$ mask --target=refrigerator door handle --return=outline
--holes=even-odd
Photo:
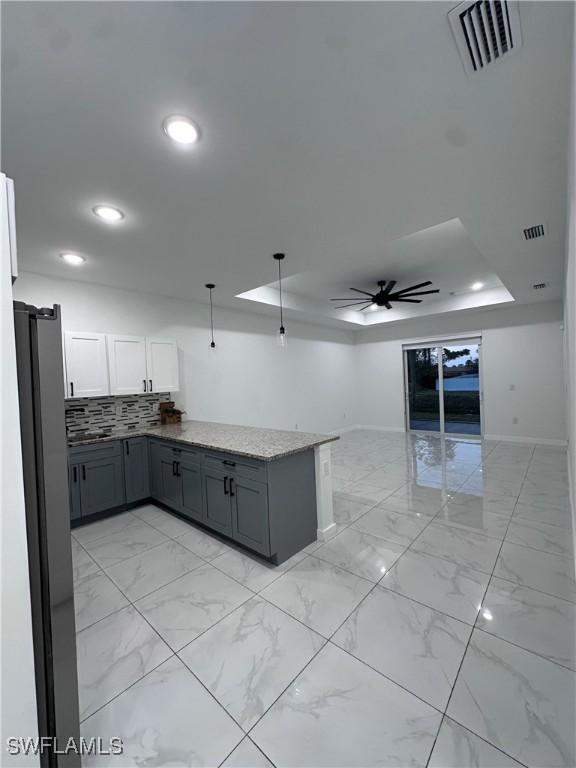
[[[77,467],[75,466],[73,466],[73,482],[76,483],[77,481]]]
[[[70,383],[70,393],[71,397],[74,397],[74,386],[72,380]]]
[[[85,481],[86,481],[86,473],[85,464],[83,464],[82,467],[82,480]]]

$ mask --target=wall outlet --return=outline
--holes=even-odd
[[[518,424],[519,420],[518,417],[513,417],[512,423],[514,424]]]
[[[296,431],[297,430],[299,429],[298,423],[295,423],[294,427]]]
[[[346,420],[347,419],[347,415],[345,412],[343,415],[343,420]]]
[[[514,384],[510,384],[509,389],[511,391],[515,391],[516,387],[516,385]]]

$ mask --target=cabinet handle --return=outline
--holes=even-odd
[[[227,476],[225,477],[224,478],[224,495],[228,495],[228,490],[227,486],[228,476]]]
[[[181,476],[180,471],[180,462],[176,461],[178,462],[175,462],[176,466],[176,476],[179,477]]]
[[[229,460],[223,460],[223,464],[228,466],[235,467],[236,466],[236,462]]]
[[[70,383],[70,392],[72,398],[74,395],[74,386],[72,380]]]
[[[130,455],[129,442],[128,440],[125,442],[126,448],[126,455]]]
[[[229,489],[230,497],[234,497],[235,495],[234,491],[233,493],[233,488],[234,478],[232,477],[230,477],[229,484]]]
[[[77,468],[75,465],[73,468],[73,482],[76,483],[77,481]]]
[[[86,479],[86,472],[85,465],[82,465],[82,478],[84,482]]]
[[[153,390],[153,384],[152,379],[149,379],[149,391],[152,392]]]
[[[143,391],[146,392],[147,392],[147,390],[146,379],[143,379]]]
[[[176,476],[176,461],[173,461],[172,464],[173,472],[173,476]]]

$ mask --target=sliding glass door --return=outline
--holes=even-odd
[[[481,435],[480,338],[456,342],[405,347],[405,374],[407,425],[408,429],[465,435]]]

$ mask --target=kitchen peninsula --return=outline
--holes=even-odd
[[[339,438],[334,436],[197,421],[188,421],[181,424],[150,427],[103,435],[76,435],[70,446],[70,491],[72,524],[76,526],[152,499],[187,520],[205,526],[266,557],[275,564],[280,564],[318,538],[323,538],[333,525],[331,483],[330,443]]]

